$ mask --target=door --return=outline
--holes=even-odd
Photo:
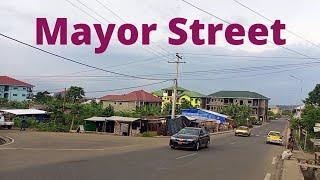
[[[206,134],[204,131],[204,130],[201,129],[200,132],[200,139],[199,137],[200,141],[200,145],[203,146],[205,145],[207,141]]]

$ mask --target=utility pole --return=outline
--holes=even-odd
[[[64,97],[63,102],[63,112],[64,114],[66,100],[67,89],[65,87],[64,89],[64,95],[63,99]],[[63,93],[62,92],[62,94],[63,94]]]
[[[175,117],[176,104],[177,98],[178,81],[179,73],[179,64],[182,63],[187,63],[185,62],[180,61],[182,58],[183,57],[178,54],[180,53],[176,53],[176,60],[174,61],[168,61],[168,63],[175,63],[176,65],[176,76],[174,80],[173,88],[172,101],[172,110],[171,119],[174,119]]]
[[[290,77],[296,80],[300,81],[301,88],[300,89],[300,99],[302,102],[302,98],[303,84],[303,80],[293,75],[290,75]],[[297,104],[299,108],[299,113],[296,114],[301,117],[297,117],[297,118],[301,118],[302,108],[301,106],[303,105],[299,105],[300,101],[298,100]],[[300,141],[301,137],[301,128],[300,124],[299,124],[298,128],[299,126],[298,132],[299,130],[298,134],[298,138]]]

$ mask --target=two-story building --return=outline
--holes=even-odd
[[[2,98],[6,99],[10,101],[24,101],[32,99],[33,94],[32,93],[32,89],[34,86],[25,82],[6,76],[0,76],[0,98]]]
[[[203,94],[180,87],[178,87],[177,92],[178,95],[177,100],[177,104],[181,104],[182,101],[189,101],[193,107],[198,108],[205,108],[206,106],[206,95],[203,95]],[[172,103],[173,95],[173,87],[169,87],[153,92],[152,94],[158,97],[162,98],[162,106],[163,108],[165,104],[169,103],[171,104]]]
[[[280,107],[276,105],[274,106],[270,106],[268,109],[268,111],[270,111],[274,114],[282,114],[282,111]]]
[[[220,111],[223,107],[228,105],[231,104],[246,105],[250,107],[251,109],[251,117],[253,117],[258,120],[265,121],[267,121],[268,104],[269,98],[255,92],[245,91],[220,91],[209,95],[209,96],[207,100],[207,105],[206,109],[214,111]]]
[[[127,94],[119,95],[107,95],[100,98],[99,99],[101,103],[102,103],[104,108],[109,106],[110,104],[114,109],[116,111],[133,111],[137,109],[138,108],[146,106],[161,107],[161,102],[163,101],[159,98],[143,90],[137,90],[139,91],[134,91]]]

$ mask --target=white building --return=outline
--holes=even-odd
[[[304,109],[305,109],[305,105],[303,105],[305,104],[301,105],[295,108],[294,111],[294,117],[297,118],[301,118],[301,115]]]
[[[24,82],[7,76],[0,76],[0,98],[2,98],[6,99],[10,101],[23,101],[30,100],[32,97],[32,89],[34,86],[30,84]]]

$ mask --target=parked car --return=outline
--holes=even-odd
[[[170,140],[169,145],[172,149],[179,148],[187,148],[191,149],[198,150],[203,147],[207,148],[210,143],[210,136],[208,132],[201,128],[187,127],[180,130],[180,131],[172,136],[171,136]]]
[[[11,129],[14,124],[14,122],[13,121],[9,121],[5,120],[5,117],[4,116],[0,114],[0,127],[5,127],[3,128]]]
[[[235,136],[250,136],[251,135],[251,131],[249,127],[245,126],[239,126],[235,131]]]
[[[267,136],[266,142],[267,144],[270,143],[276,144],[283,145],[283,137],[280,132],[276,131],[270,131]]]
[[[251,123],[254,125],[262,125],[262,121],[258,120],[254,121]]]

